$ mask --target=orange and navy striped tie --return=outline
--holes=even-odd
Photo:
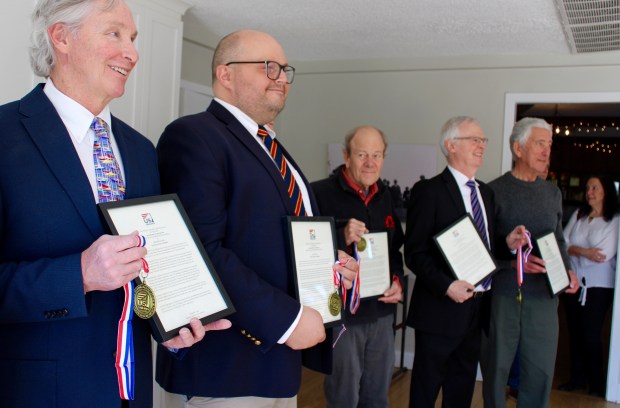
[[[263,126],[259,126],[258,135],[262,140],[274,161],[287,187],[288,193],[294,208],[295,216],[305,216],[306,213],[301,192],[297,183],[291,171],[289,171],[287,162],[277,141],[271,137]]]

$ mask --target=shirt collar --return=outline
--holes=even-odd
[[[466,176],[462,173],[449,165],[447,167],[455,179],[457,183],[458,186],[463,187],[461,186],[466,186],[466,183],[471,180]],[[475,183],[478,187],[478,183],[474,180],[476,179],[471,179]]]
[[[355,191],[362,200],[367,204],[368,204],[373,197],[378,193],[378,186],[377,181],[369,187],[367,193],[362,187],[355,183],[355,181],[347,174],[346,170],[346,166],[342,166],[342,173],[345,181],[348,186]]]
[[[44,87],[44,92],[51,102],[56,110],[67,129],[69,133],[78,143],[82,143],[89,131],[92,122],[94,118],[93,114],[80,104],[57,89],[49,77]],[[111,116],[109,106],[107,106],[97,116],[108,124],[108,129],[111,129]]]
[[[258,133],[259,125],[245,113],[237,107],[220,99],[216,97],[213,99],[220,104],[230,112],[242,125],[250,134],[255,135]],[[275,133],[268,127],[264,127],[268,132],[272,138],[275,138]]]

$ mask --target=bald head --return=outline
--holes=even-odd
[[[256,44],[265,43],[275,43],[280,49],[284,55],[284,53],[279,43],[271,36],[263,32],[252,30],[241,30],[229,34],[222,38],[215,49],[212,61],[212,81],[216,82],[216,70],[219,65],[223,65],[232,61],[248,60],[249,55]]]
[[[267,66],[266,61],[274,61],[281,67],[286,67],[288,63],[284,50],[277,40],[270,35],[262,32],[251,30],[243,30],[229,34],[221,40],[215,50],[212,63],[214,96],[239,108],[261,126],[274,120],[284,107],[288,92],[288,84],[286,74],[283,70],[276,71],[277,79],[270,79],[267,75]]]

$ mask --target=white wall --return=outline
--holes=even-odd
[[[370,61],[288,62],[296,68],[296,78],[291,88],[286,108],[277,120],[279,135],[311,181],[327,176],[326,163],[329,143],[341,143],[348,129],[364,123],[370,123],[383,129],[391,143],[436,144],[440,127],[447,118],[456,115],[470,115],[479,119],[490,142],[487,147],[485,164],[478,173],[479,178],[488,181],[501,174],[505,93],[510,92],[530,93],[543,92],[601,92],[620,91],[620,52],[580,55],[541,55],[478,57],[472,56]],[[182,79],[211,86],[210,61],[218,39],[208,32],[186,23],[183,53]],[[443,156],[438,152],[438,172],[445,164]]]
[[[0,72],[0,105],[20,98],[26,94],[36,83],[35,77],[30,68],[28,56],[29,36],[31,29],[30,16],[36,0],[3,0],[2,11],[0,15],[0,50],[3,56],[3,63]]]

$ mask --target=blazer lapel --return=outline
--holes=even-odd
[[[465,205],[463,201],[462,195],[454,177],[448,168],[445,168],[442,173],[442,177],[444,181],[449,195],[453,203],[458,210],[459,214],[465,214],[466,210]]]
[[[489,235],[489,241],[491,246],[491,250],[494,251],[494,221],[495,217],[494,210],[494,201],[492,198],[490,190],[486,185],[481,184],[484,188],[481,187],[480,190],[485,209],[486,216],[487,222],[487,228]]]
[[[20,110],[27,116],[21,121],[33,142],[37,147],[47,165],[74,204],[75,209],[80,215],[94,236],[99,236],[101,232],[101,224],[89,180],[85,173],[80,160],[71,141],[70,136],[52,104],[42,91],[42,87],[38,87],[21,101]]]

